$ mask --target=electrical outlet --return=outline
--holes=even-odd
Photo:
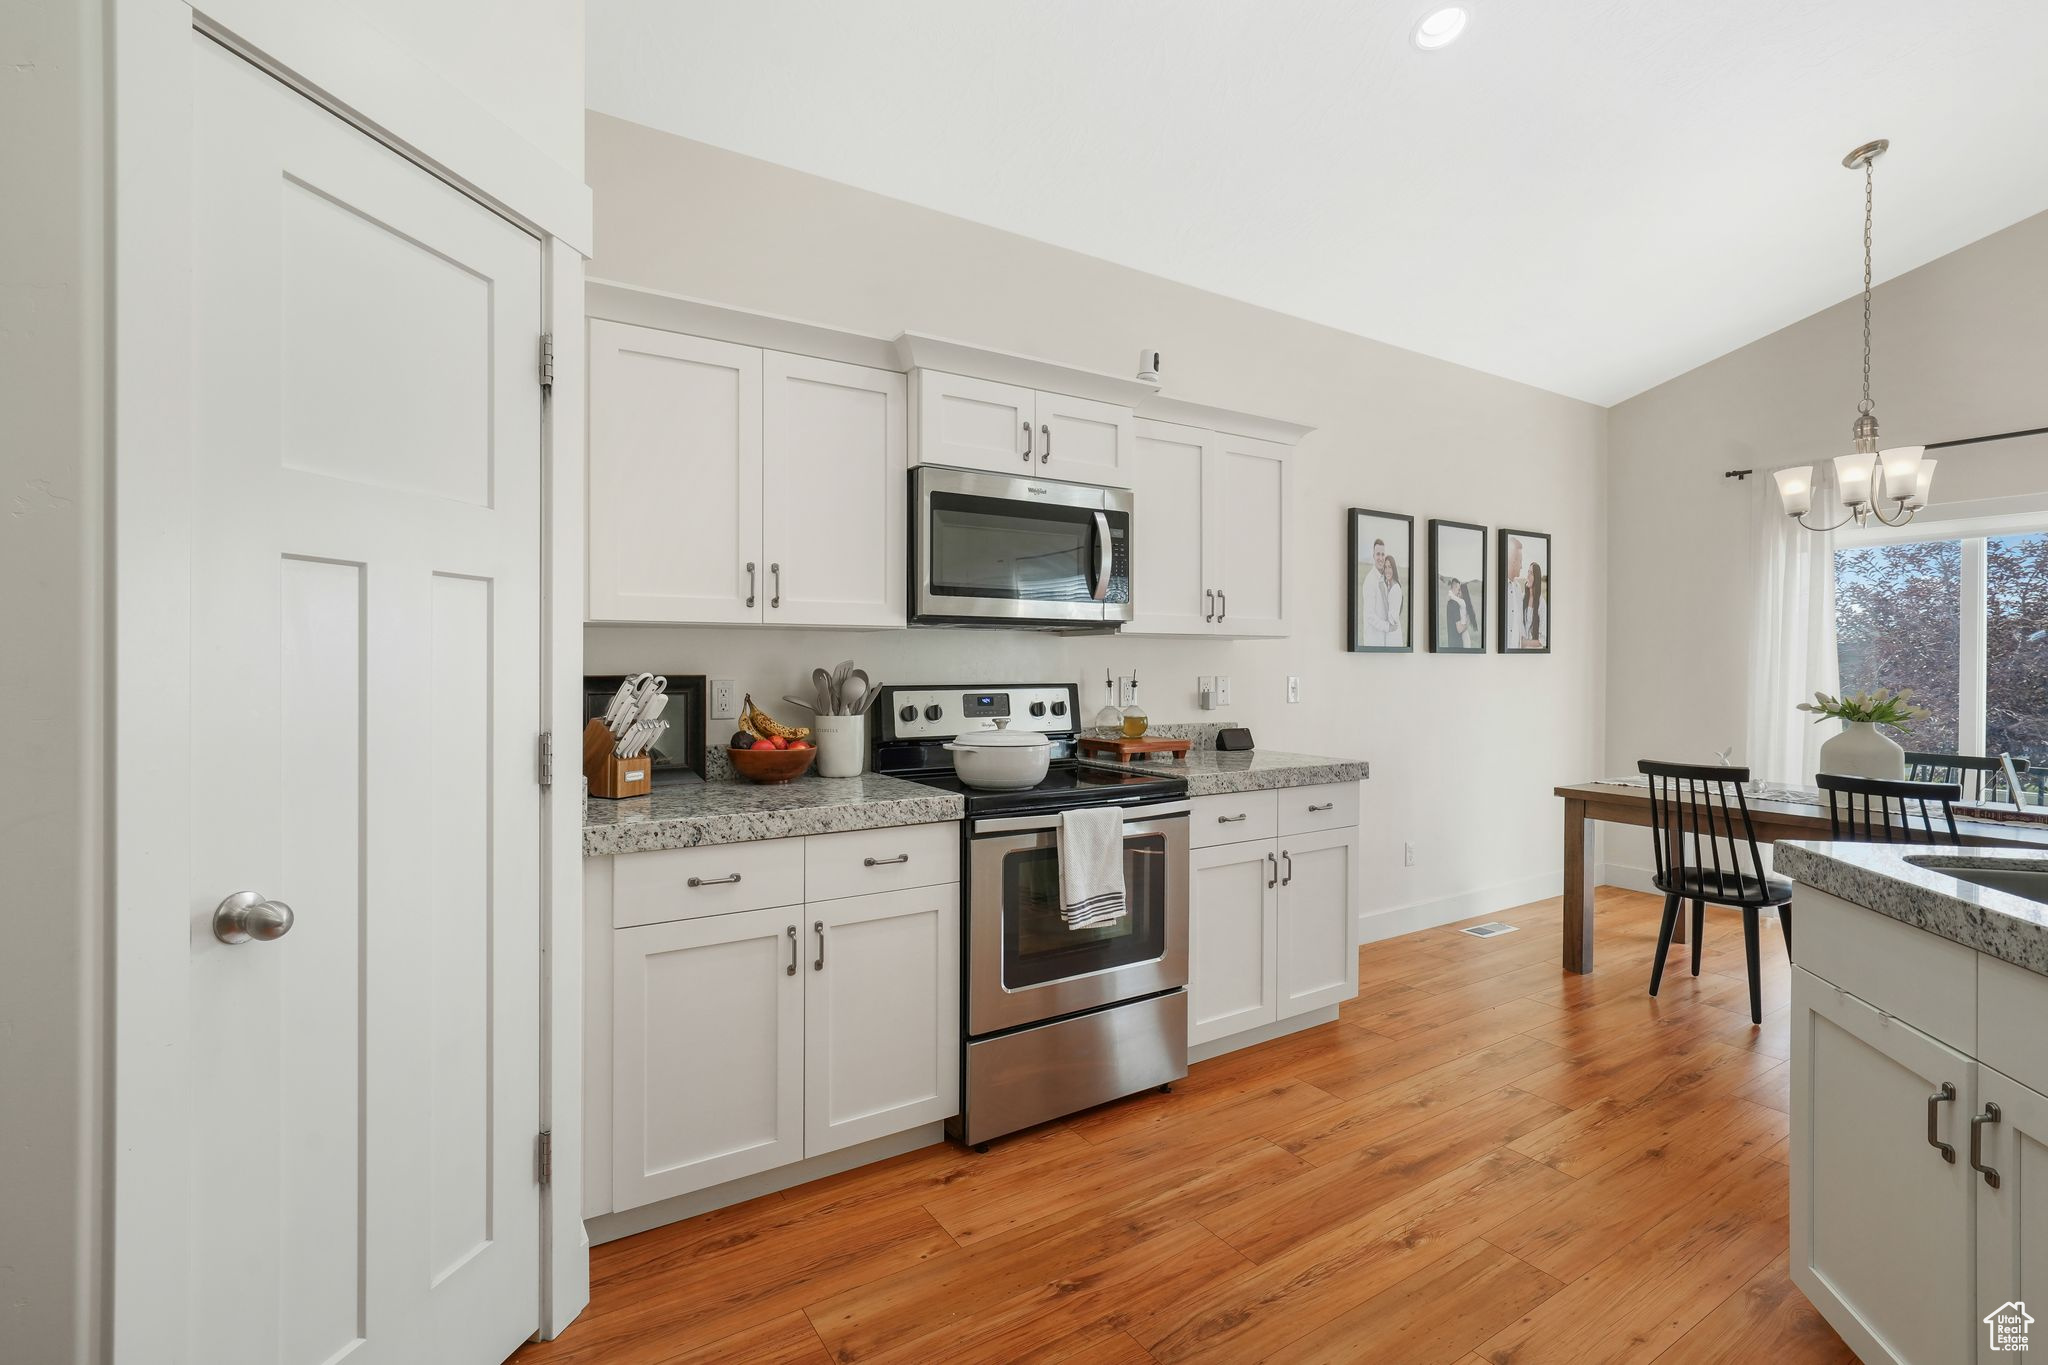
[[[1412,842],[1405,842],[1403,846],[1404,866],[1413,867],[1416,863],[1416,845]]]
[[[1117,674],[1118,704],[1120,708],[1130,706],[1135,701],[1136,674]]]
[[[711,685],[711,699],[710,714],[713,719],[735,719],[739,713],[738,689],[735,680],[712,680]]]
[[[1231,686],[1230,679],[1226,676],[1219,675],[1215,679],[1214,693],[1216,706],[1225,707],[1231,705]]]
[[[1296,704],[1300,702],[1301,680],[1298,675],[1289,675],[1287,679],[1286,692],[1286,699],[1289,704]]]
[[[1197,677],[1197,689],[1200,708],[1206,710],[1213,709],[1217,704],[1214,690],[1216,679],[1212,676],[1203,675]]]

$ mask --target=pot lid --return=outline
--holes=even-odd
[[[1033,731],[1014,731],[1007,729],[1008,719],[995,719],[993,730],[981,730],[963,733],[955,738],[954,743],[964,747],[987,748],[1046,748],[1050,742],[1044,734]]]

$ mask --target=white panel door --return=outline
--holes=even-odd
[[[1280,840],[1281,882],[1279,893],[1278,969],[1279,973],[1278,1012],[1284,1018],[1339,1003],[1357,995],[1356,891],[1358,875],[1358,830],[1349,827],[1287,836]]]
[[[1984,1316],[2012,1301],[2027,1303],[2037,1315],[2048,1302],[2048,1098],[1982,1063],[1978,1064],[1977,1114],[1987,1114],[1997,1105],[1997,1121],[1980,1126],[1981,1162],[1997,1173],[1996,1189],[1982,1173],[1974,1181],[1977,1237],[1976,1316],[1978,1357],[1989,1365],[2020,1358],[2010,1347],[1994,1351]],[[2029,1347],[2048,1332],[2038,1328],[2029,1332]]]
[[[958,1110],[960,1058],[960,887],[953,883],[815,903],[806,907],[809,961],[805,965],[805,1156],[811,1157],[954,1115]]]
[[[1210,577],[1220,595],[1217,631],[1234,636],[1286,636],[1286,603],[1289,586],[1286,565],[1291,509],[1290,447],[1277,443],[1218,433],[1213,443],[1217,517]]]
[[[1037,468],[1036,393],[1030,389],[931,370],[918,370],[912,378],[916,425],[914,462],[1013,474],[1031,472]]]
[[[613,1006],[614,1210],[623,1210],[714,1185],[797,1160],[802,1156],[803,1052],[802,907],[792,905],[614,931]]]
[[[591,620],[698,623],[762,621],[767,584],[763,544],[762,352],[758,349],[615,322],[589,323],[588,609]]]
[[[190,1339],[163,1356],[209,1362],[499,1362],[538,1327],[539,796],[533,760],[540,704],[540,244],[502,219],[202,37],[194,39],[194,394],[192,810]],[[228,944],[213,934],[214,905],[241,890],[287,902],[296,918],[282,938]]]
[[[1792,1277],[1863,1361],[1925,1365],[1970,1359],[1982,1330],[1973,1311],[1976,1255],[1968,1122],[1976,1103],[1976,1066],[1970,1060],[1795,965],[1792,1006]],[[1946,1084],[1954,1088],[1955,1099],[1929,1102]]]
[[[1200,1044],[1278,1019],[1278,854],[1272,842],[1260,841],[1193,849],[1190,855],[1190,927],[1189,1044]]]
[[[1205,580],[1205,565],[1214,555],[1210,542],[1216,516],[1211,501],[1209,446],[1214,434],[1199,429],[1140,419],[1133,429],[1132,485],[1140,512],[1134,534],[1132,577],[1135,595],[1135,618],[1123,628],[1125,634],[1206,635],[1216,633],[1214,584]]]
[[[906,377],[899,373],[770,351],[763,355],[764,488],[762,509],[767,567],[765,621],[771,624],[890,628],[905,626],[907,465]]]
[[[1126,489],[1133,486],[1134,415],[1131,409],[1118,405],[1053,393],[1038,392],[1035,405],[1038,425],[1037,472],[1048,478]]]

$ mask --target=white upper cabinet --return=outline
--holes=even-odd
[[[748,623],[878,628],[903,626],[907,436],[906,378],[900,373],[738,345],[624,323],[596,320],[590,323],[589,620],[701,624]]]
[[[590,620],[726,623],[760,620],[762,554],[762,353],[759,349],[618,323],[594,321],[590,324],[588,582]]]
[[[1126,406],[922,368],[913,374],[917,453],[916,462],[1122,488],[1132,487],[1134,415]]]
[[[762,507],[767,598],[762,619],[772,624],[888,628],[905,624],[905,541],[907,442],[906,377],[899,373],[770,351],[763,358],[764,477]]]
[[[1286,548],[1291,512],[1290,447],[1281,443],[1140,418],[1134,428],[1133,488],[1137,499],[1134,534],[1136,616],[1126,633],[1256,637],[1288,634]]]

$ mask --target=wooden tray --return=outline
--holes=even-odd
[[[1192,741],[1184,738],[1131,739],[1090,736],[1079,738],[1077,747],[1084,756],[1098,756],[1112,758],[1122,761],[1145,761],[1156,755],[1172,755],[1183,761],[1192,747]]]

